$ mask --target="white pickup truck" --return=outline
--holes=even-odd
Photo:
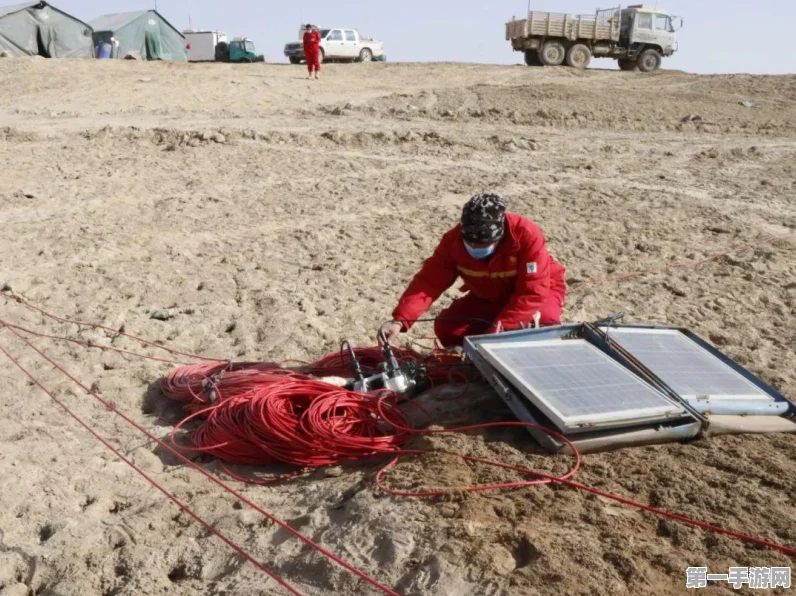
[[[357,62],[386,61],[383,42],[377,41],[360,35],[359,30],[342,28],[332,29],[323,28],[319,30],[321,41],[321,61],[344,61]],[[304,61],[303,36],[306,28],[302,26],[299,31],[299,42],[292,42],[285,45],[284,52],[292,64],[298,64]]]

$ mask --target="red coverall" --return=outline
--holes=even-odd
[[[492,257],[486,260],[479,260],[470,256],[461,239],[461,224],[445,234],[433,255],[426,261],[401,298],[393,314],[393,320],[403,323],[406,332],[461,275],[464,282],[462,290],[469,292],[442,312],[435,325],[435,333],[444,347],[462,346],[464,337],[497,332],[499,323],[506,330],[518,329],[521,322],[532,327],[535,313],[540,312],[542,325],[559,324],[566,295],[565,268],[554,260],[547,251],[546,240],[539,227],[519,214],[506,213],[506,232]]]
[[[310,32],[305,32],[303,39],[303,42],[305,58],[310,76],[315,72],[320,72],[321,68],[320,63],[320,36],[318,30],[313,30]]]

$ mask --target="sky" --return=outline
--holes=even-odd
[[[110,12],[123,12],[156,7],[178,30],[188,28],[190,22],[194,29],[212,29],[224,31],[230,37],[245,36],[253,40],[268,62],[287,62],[282,52],[285,43],[296,39],[300,25],[307,22],[323,27],[357,28],[365,35],[384,41],[389,62],[412,62],[439,61],[517,64],[522,62],[522,55],[513,51],[504,36],[504,23],[513,16],[522,18],[528,9],[527,0],[404,0],[397,2],[378,0],[305,0],[298,2],[267,0],[75,0],[49,0],[57,7],[85,21]],[[796,0],[657,0],[658,5],[684,18],[685,26],[679,33],[680,51],[664,63],[664,67],[698,73],[745,73],[778,74],[796,72],[796,53],[792,40],[793,24],[796,20]],[[530,0],[533,10],[563,11],[571,13],[592,13],[598,6],[594,0]],[[595,60],[592,67],[611,67],[613,61]],[[600,8],[613,7],[613,2],[606,2]],[[16,0],[4,2],[0,4],[15,4]]]

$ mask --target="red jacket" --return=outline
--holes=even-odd
[[[506,233],[489,260],[478,260],[469,255],[461,238],[461,224],[446,233],[432,256],[426,261],[401,298],[393,314],[394,321],[403,322],[406,330],[461,276],[464,282],[464,289],[480,299],[505,304],[496,320],[508,329],[517,328],[520,322],[527,323],[533,321],[533,315],[540,310],[552,290],[564,296],[566,292],[565,268],[554,260],[548,252],[544,235],[538,226],[521,215],[506,213]]]
[[[319,51],[320,44],[321,40],[318,30],[314,30],[310,32],[305,32],[303,39],[303,42],[305,55],[313,55]]]

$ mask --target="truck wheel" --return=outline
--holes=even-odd
[[[643,72],[653,72],[658,70],[662,63],[662,55],[657,50],[649,49],[641,53],[638,60],[639,69]]]
[[[373,61],[373,55],[372,51],[368,48],[364,48],[360,53],[359,57],[359,61],[364,63]]]
[[[525,62],[527,66],[538,67],[544,66],[543,65],[537,51],[535,50],[525,50]]]
[[[301,63],[301,59],[298,57],[294,56],[289,58],[290,63],[294,65],[297,65]]]
[[[621,71],[636,71],[638,68],[638,62],[627,59],[618,59],[618,65]]]
[[[568,66],[580,69],[586,69],[589,65],[592,58],[592,54],[590,48],[584,44],[574,44],[568,51],[566,55],[566,62]]]
[[[319,51],[319,61],[320,63],[324,63],[326,61],[325,56],[325,50],[322,48],[320,48]]]
[[[558,41],[552,40],[546,42],[542,47],[539,56],[542,63],[547,66],[558,66],[563,63],[566,55],[566,51],[562,43]]]
[[[215,50],[215,60],[218,62],[229,62],[229,46],[227,42],[222,42],[217,43]]]

